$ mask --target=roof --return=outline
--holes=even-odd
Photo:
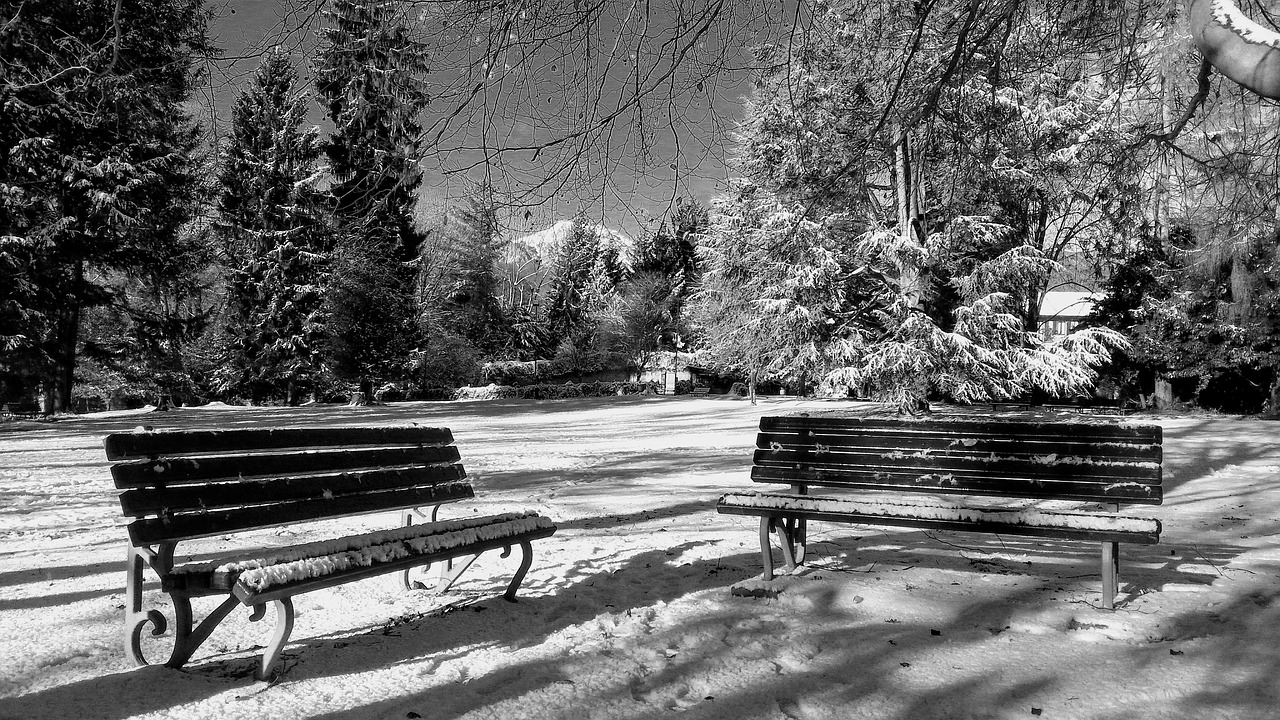
[[[1101,296],[1097,293],[1053,291],[1044,293],[1039,312],[1040,320],[1079,318],[1087,316],[1093,309],[1095,301]]]

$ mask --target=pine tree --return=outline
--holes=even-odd
[[[308,98],[296,88],[297,75],[288,55],[277,50],[266,56],[250,87],[233,105],[230,143],[222,154],[220,225],[227,265],[227,353],[215,379],[219,390],[259,399],[268,395],[284,396],[291,403],[297,400],[298,390],[321,373],[320,351],[324,327],[322,312],[328,263],[329,235],[320,192],[316,188],[320,148],[318,128],[304,128]]]
[[[685,304],[696,288],[701,275],[698,253],[699,238],[706,233],[710,217],[707,209],[695,201],[678,199],[669,223],[663,223],[652,236],[644,238],[638,246],[632,266],[631,284],[641,283],[648,289],[645,293],[648,302],[657,306],[670,320],[661,331],[663,349],[673,349],[675,335],[689,333],[683,318]]]
[[[506,323],[498,297],[498,264],[507,243],[498,219],[498,205],[491,184],[477,183],[469,188],[461,207],[449,210],[443,223],[432,230],[426,244],[422,262],[423,301],[431,307],[427,310],[432,316],[430,333],[451,332],[463,339],[483,355],[492,356],[508,344]]]
[[[1110,345],[1124,342],[1112,331],[1088,330],[1060,341],[1042,342],[1029,318],[1055,265],[1043,242],[1045,225],[1026,218],[1060,211],[1045,200],[1053,191],[1070,198],[1082,194],[1063,180],[1072,155],[1088,154],[1088,137],[1108,137],[1098,115],[1103,107],[1070,66],[1060,82],[1084,100],[1055,106],[1044,77],[1053,68],[1042,62],[1019,74],[1022,64],[998,62],[1052,53],[1035,14],[1011,3],[978,10],[973,4],[940,7],[851,0],[832,4],[818,14],[807,42],[777,53],[760,78],[744,124],[738,166],[747,178],[742,192],[720,204],[711,234],[703,309],[754,306],[762,316],[757,324],[730,323],[727,318],[704,314],[704,327],[724,357],[750,336],[777,347],[761,347],[754,364],[758,373],[819,373],[830,384],[858,388],[915,410],[931,395],[967,401],[1039,391],[1065,395],[1086,390]],[[1039,160],[1048,179],[1039,187],[1017,184],[1030,157]],[[731,255],[744,243],[759,247],[745,266]],[[906,38],[906,44],[868,53],[885,36]],[[1058,52],[1073,42],[1068,32],[1057,34]],[[1017,206],[1014,197],[1031,196],[1039,207]],[[971,147],[970,138],[981,138],[988,145]],[[1000,123],[982,124],[994,113]]]
[[[570,235],[561,247],[554,266],[550,291],[548,296],[547,323],[556,344],[572,339],[583,331],[590,319],[591,292],[596,282],[601,255],[601,246],[599,234],[583,217],[574,218]]]
[[[618,340],[614,320],[620,315],[617,287],[623,281],[626,270],[617,246],[606,239],[603,228],[590,224],[583,215],[574,219],[568,236],[559,247],[550,271],[545,310],[543,314],[545,351],[554,352],[566,369],[579,375],[597,370],[616,361]]]
[[[477,183],[470,186],[461,206],[448,208],[442,219],[428,230],[420,265],[420,318],[426,337],[414,375],[418,384],[429,387],[466,384],[475,378],[479,364],[486,360],[511,358],[506,351],[513,343],[513,332],[498,296],[498,264],[507,243],[498,219],[498,201],[489,183]]]
[[[848,325],[861,319],[856,311],[865,279],[855,272],[846,251],[847,239],[840,226],[805,219],[803,206],[783,203],[777,196],[752,184],[739,181],[734,195],[719,199],[713,207],[712,223],[699,249],[704,272],[692,312],[703,347],[716,371],[747,378],[751,393],[760,381],[797,382],[822,376],[830,368],[825,354],[834,337],[850,332]]]
[[[408,353],[422,346],[415,303],[416,269],[422,238],[412,219],[421,172],[418,167],[419,115],[428,103],[423,77],[428,70],[427,49],[412,40],[401,3],[391,0],[335,0],[325,15],[330,22],[315,65],[316,89],[334,129],[325,147],[333,180],[330,192],[338,228],[339,263],[335,265],[331,291],[328,296],[328,354],[336,369],[348,378],[358,379],[366,394],[375,378],[403,378],[410,366]]]
[[[83,309],[110,302],[115,273],[139,275],[172,257],[168,250],[177,231],[194,213],[194,129],[184,109],[193,81],[192,52],[206,50],[206,14],[199,0],[35,0],[2,6],[4,73],[0,73],[0,239],[0,267],[16,268],[16,276],[1,284],[15,289],[0,290],[0,332],[9,351],[1,362],[33,372],[44,386],[46,409],[66,409],[70,403]]]

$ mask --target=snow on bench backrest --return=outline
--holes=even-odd
[[[760,483],[809,484],[861,489],[1011,497],[1049,498],[1095,502],[1159,504],[1162,500],[1161,473],[1161,427],[1112,421],[1038,423],[963,419],[880,419],[816,416],[762,417],[751,478]]]

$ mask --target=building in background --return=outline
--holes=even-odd
[[[1044,293],[1039,312],[1039,332],[1044,339],[1068,334],[1078,326],[1082,320],[1092,312],[1095,300],[1099,297],[1097,293],[1081,292],[1052,291]]]

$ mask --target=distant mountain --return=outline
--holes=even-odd
[[[544,261],[552,259],[572,233],[573,220],[560,220],[547,228],[512,240],[511,245],[514,250],[530,250]],[[604,245],[614,247],[625,264],[630,265],[633,249],[633,242],[618,232],[603,225],[592,225]]]
[[[498,261],[496,295],[505,307],[538,308],[545,300],[550,270],[564,245],[572,235],[573,220],[561,220],[543,230],[513,239],[507,246]],[[601,225],[592,225],[603,245],[616,250],[620,262],[627,267],[632,266],[633,242],[616,231]]]

